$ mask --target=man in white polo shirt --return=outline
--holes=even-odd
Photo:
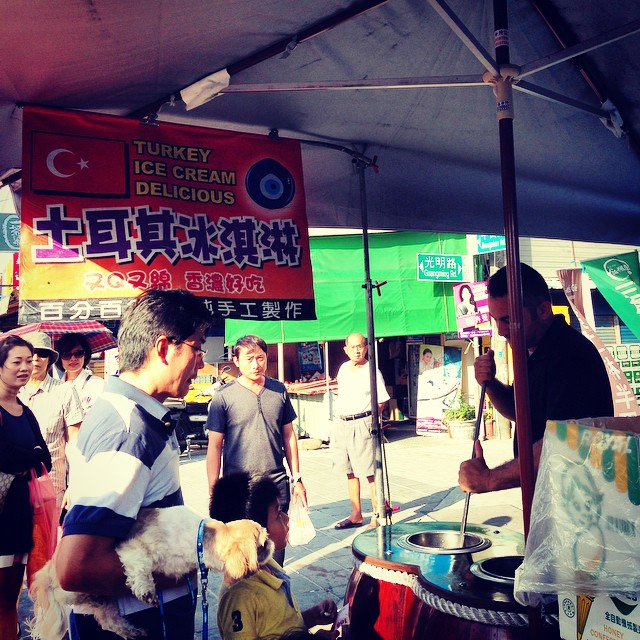
[[[42,332],[33,332],[22,336],[34,346],[32,375],[28,383],[19,392],[19,399],[32,410],[37,420],[52,457],[52,467],[50,475],[56,492],[58,510],[62,505],[63,498],[67,485],[67,460],[65,454],[66,444],[69,440],[70,432],[77,432],[83,419],[82,407],[77,393],[74,388],[51,376],[48,372],[60,355],[53,349],[50,337]]]
[[[347,474],[348,491],[351,507],[350,515],[336,524],[335,529],[345,529],[362,526],[363,520],[360,492],[360,478],[366,478],[369,485],[373,512],[371,525],[376,526],[378,519],[375,497],[374,466],[377,426],[372,426],[370,368],[369,362],[366,357],[367,347],[365,337],[359,333],[353,333],[346,338],[344,350],[350,360],[342,364],[337,375],[338,387],[338,412],[340,420],[333,432],[331,445],[335,453],[334,468]],[[380,414],[389,398],[381,372],[376,369],[378,409]]]

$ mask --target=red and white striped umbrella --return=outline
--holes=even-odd
[[[4,333],[0,336],[0,340],[9,335],[24,335],[33,332],[42,332],[50,336],[53,342],[55,348],[56,341],[64,334],[76,333],[82,334],[87,340],[93,353],[104,351],[117,346],[117,341],[111,330],[106,327],[99,322],[94,320],[88,320],[84,321],[43,321],[20,326]]]

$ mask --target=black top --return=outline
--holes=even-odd
[[[532,443],[543,438],[547,420],[561,420],[613,416],[613,402],[610,384],[605,365],[596,347],[583,335],[568,325],[562,316],[555,316],[554,321],[527,362],[529,396],[531,413]],[[517,456],[517,442],[514,438],[514,451]]]
[[[48,472],[51,468],[51,458],[35,417],[29,408],[23,405],[23,415],[17,417],[7,412],[4,408],[0,407],[0,471],[11,473],[28,472],[15,478],[7,495],[2,513],[0,513],[0,555],[27,553],[31,550],[33,544],[32,535],[33,522],[28,487],[29,473],[32,468],[40,474],[43,463]],[[36,446],[42,447],[36,450]]]

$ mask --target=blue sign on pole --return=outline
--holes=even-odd
[[[477,247],[477,253],[480,254],[497,251],[504,250],[506,249],[506,243],[505,236],[489,235],[476,235]]]

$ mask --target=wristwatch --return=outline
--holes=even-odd
[[[297,474],[293,474],[290,480],[292,486],[293,486],[297,483],[302,481],[301,475],[299,473]]]

